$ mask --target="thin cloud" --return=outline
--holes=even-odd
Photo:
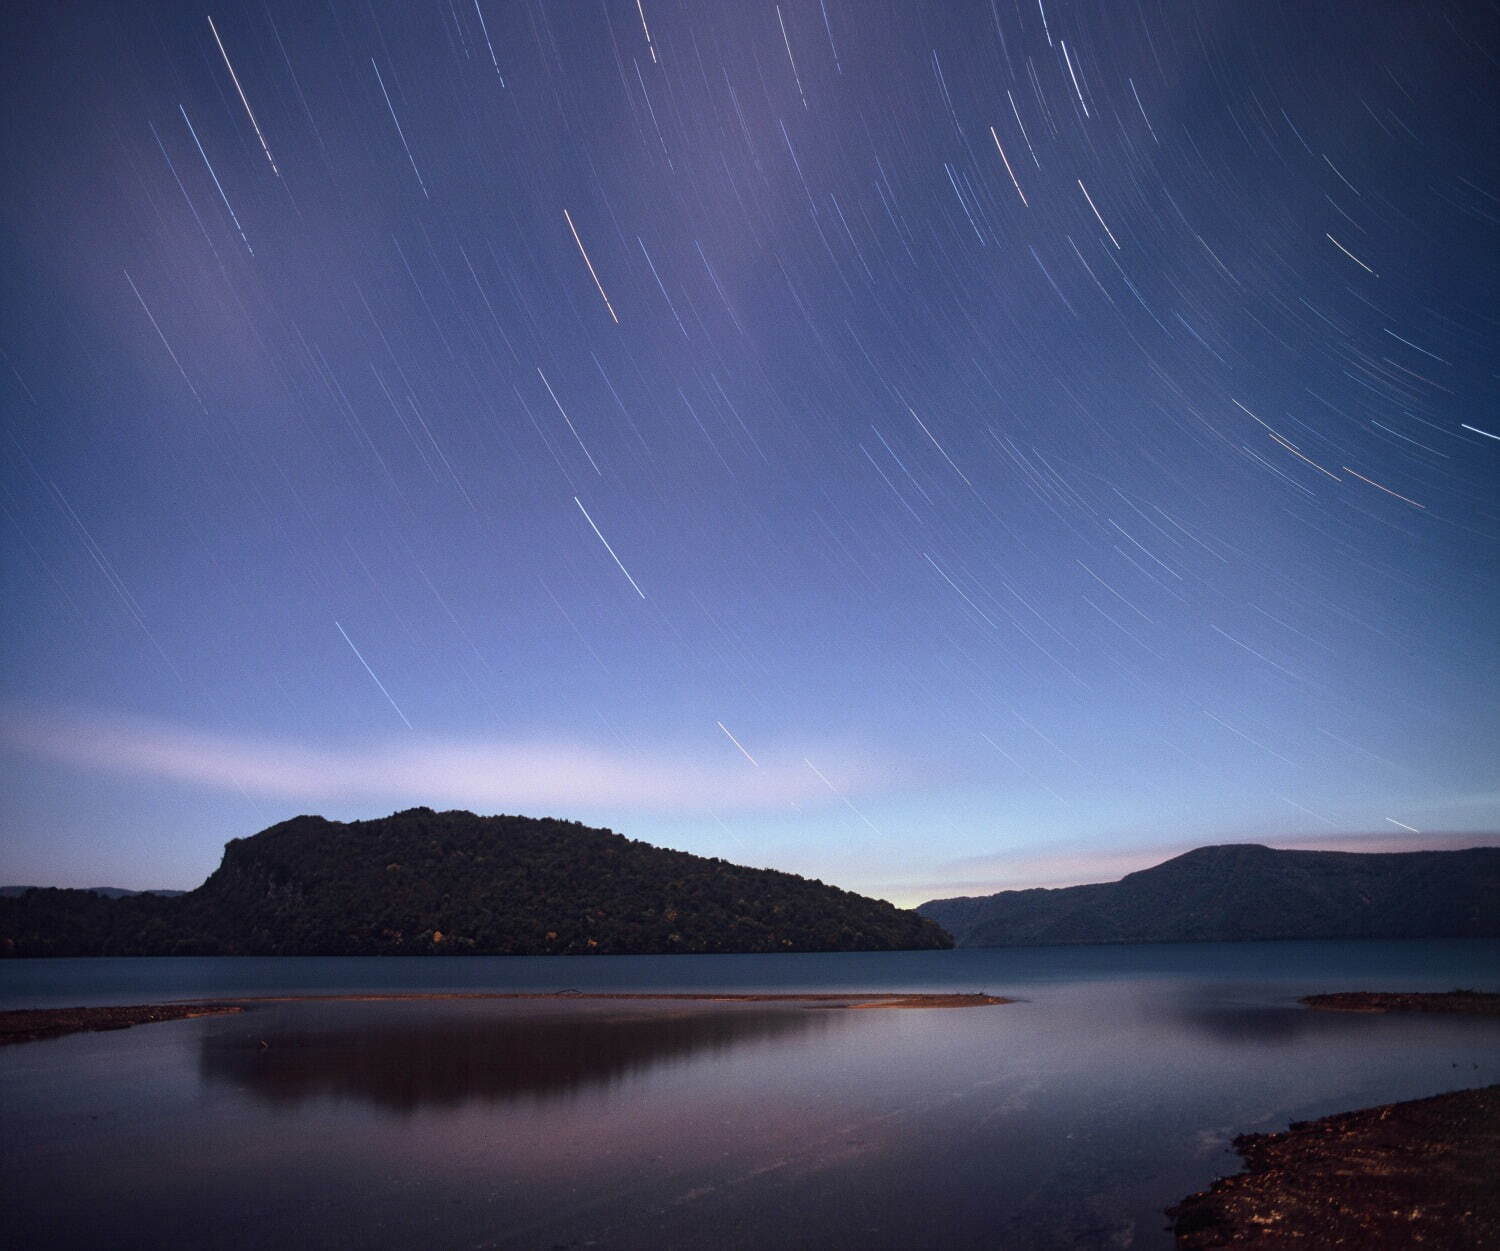
[[[781,762],[768,756],[753,768],[738,754],[720,764],[664,749],[632,752],[555,739],[532,740],[407,738],[368,746],[326,748],[285,740],[218,734],[163,722],[110,716],[10,712],[0,724],[0,736],[29,753],[83,769],[182,782],[267,798],[320,802],[419,798],[438,807],[461,806],[493,811],[546,810],[560,812],[603,807],[677,814],[771,811],[801,802],[836,803],[825,784],[804,766],[800,747]],[[843,753],[823,749],[821,766],[843,792],[860,791],[877,773]]]
[[[1208,834],[1189,840],[1126,846],[1078,846],[1049,850],[1028,849],[956,859],[938,866],[938,873],[929,881],[883,885],[880,894],[916,903],[937,898],[989,895],[1000,891],[1042,888],[1050,889],[1120,880],[1126,874],[1151,868],[1195,848],[1213,844],[1258,843],[1277,849],[1355,852],[1403,852],[1423,850],[1454,850],[1497,843],[1500,836],[1492,832],[1429,832],[1416,834],[1378,831],[1343,834],[1232,836]]]

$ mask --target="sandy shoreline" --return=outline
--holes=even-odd
[[[606,1001],[690,1003],[771,1003],[800,1004],[809,1008],[861,1010],[891,1009],[964,1008],[1007,1004],[1012,1000],[987,994],[903,993],[764,993],[583,992],[567,990],[550,992],[450,992],[368,993],[256,996],[159,1004],[49,1009],[16,1009],[0,1011],[0,1045],[42,1040],[82,1032],[124,1029],[135,1025],[238,1013],[260,1004],[306,1002],[485,1001]]]

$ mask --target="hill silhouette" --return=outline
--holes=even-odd
[[[1452,937],[1500,937],[1500,846],[1462,850],[1377,853],[1275,850],[1255,843],[1202,847],[1114,882],[1055,889],[1012,890],[987,896],[940,899],[920,904],[917,911],[946,928],[961,947],[1280,939],[1396,939]]]
[[[105,886],[82,888],[89,893],[110,898],[121,898],[145,894],[172,897],[179,896],[187,892],[179,890],[164,889],[136,890]],[[43,889],[34,885],[2,885],[0,889],[0,897],[13,897],[22,895],[30,890]]]
[[[199,888],[180,896],[134,895],[110,899],[88,891],[40,889],[0,900],[0,949],[17,956],[176,955],[624,954],[924,949],[950,947],[953,941],[936,923],[895,906],[797,876],[659,848],[577,822],[414,808],[382,819],[344,823],[303,815],[227,844],[221,864]]]

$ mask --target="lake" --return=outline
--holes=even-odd
[[[1227,1144],[1233,1135],[1339,1111],[1500,1081],[1500,1019],[1322,1013],[1300,1007],[1297,996],[1322,991],[1500,989],[1500,942],[1462,942],[1201,944],[816,955],[553,958],[51,960],[0,962],[0,1007],[57,1006],[245,995],[471,991],[984,991],[1020,1002],[954,1010],[841,1010],[772,1003],[426,1000],[268,1002],[248,1012],[0,1048],[0,1205],[11,1245],[255,1247],[1170,1247],[1162,1207],[1240,1166]]]

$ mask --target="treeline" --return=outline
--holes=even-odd
[[[190,919],[189,895],[166,897],[143,894],[112,898],[87,890],[34,888],[18,896],[0,897],[0,956],[63,956],[178,955],[205,954],[215,945]]]
[[[951,947],[952,941],[936,923],[911,912],[799,876],[666,850],[576,822],[417,808],[378,820],[346,824],[302,816],[227,845],[221,866],[196,890],[175,898],[140,896],[110,900],[81,891],[37,890],[0,902],[0,947],[16,956],[187,955],[626,954],[885,950]]]

